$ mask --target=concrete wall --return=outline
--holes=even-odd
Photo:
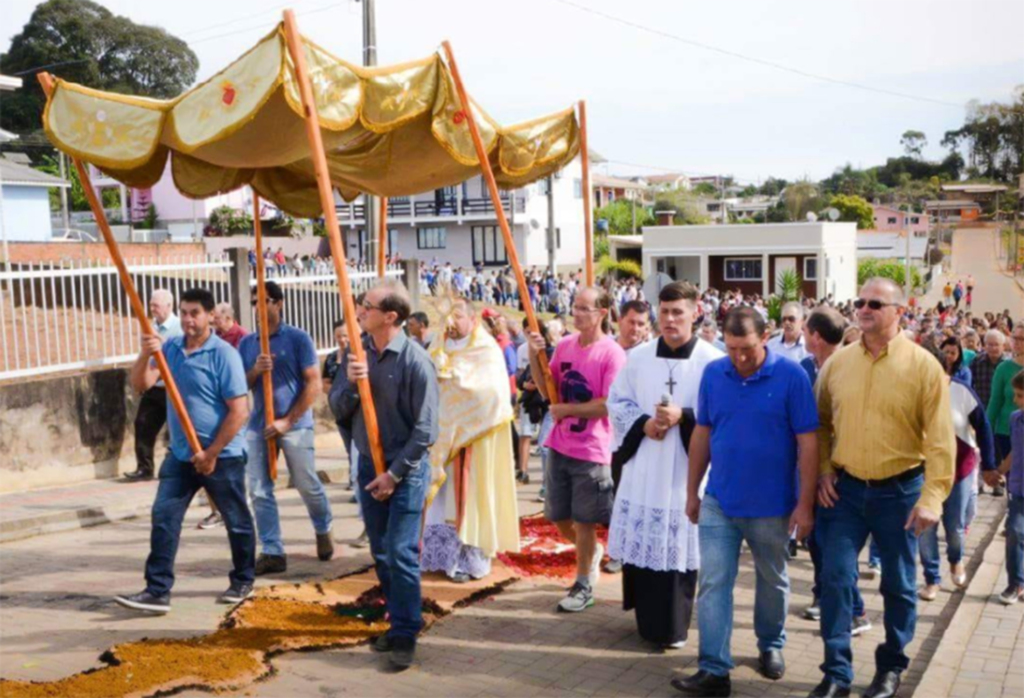
[[[64,485],[95,479],[110,478],[135,469],[133,423],[139,401],[127,380],[127,369],[110,369],[0,385],[0,493],[22,491],[40,487]],[[318,448],[341,448],[341,442],[325,399],[322,395],[314,408]],[[162,436],[158,443],[157,456],[162,458],[164,441]]]
[[[28,186],[12,184],[4,184],[2,188],[3,200],[3,224],[8,241],[48,241],[52,237],[51,218],[48,188],[40,186]]]
[[[9,244],[11,262],[18,263],[53,262],[92,260],[110,261],[110,253],[103,242],[86,243],[23,242]],[[134,260],[142,259],[151,260],[172,260],[187,256],[203,254],[205,249],[202,243],[122,243],[118,246],[124,258],[130,263]]]

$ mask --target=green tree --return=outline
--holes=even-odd
[[[70,184],[68,201],[70,211],[87,211],[91,209],[75,168],[70,166],[66,171],[65,177]],[[101,200],[104,207],[108,209],[120,207],[120,192],[115,188],[103,188],[101,192]],[[56,177],[60,176],[59,166],[56,156],[50,155],[43,155],[41,164],[35,168]],[[50,205],[52,211],[60,211],[60,196],[59,191],[55,189],[50,189]]]
[[[25,74],[23,88],[4,97],[4,105],[0,115],[0,127],[15,133],[27,134],[39,130],[45,98],[34,76],[37,69],[51,70],[62,78],[98,89],[161,98],[175,97],[194,82],[199,65],[198,58],[184,42],[160,28],[138,25],[90,0],[48,0],[37,6],[21,32],[13,37],[8,52],[0,56],[0,69],[7,75]]]
[[[927,144],[927,137],[923,132],[916,130],[907,130],[902,135],[900,141],[907,156],[919,159],[921,158],[923,149]]]
[[[780,179],[773,177],[768,177],[759,189],[759,194],[767,196],[778,196],[784,190],[788,183],[785,179]]]
[[[788,186],[783,193],[783,202],[789,221],[797,222],[805,220],[808,213],[819,210],[821,201],[817,185],[804,179]]]
[[[946,132],[941,145],[948,146],[954,155],[962,149],[968,154],[967,174],[971,177],[980,177],[1006,183],[1015,183],[1016,176],[1024,171],[1024,85],[1018,85],[1014,90],[1010,103],[993,102],[988,104],[982,104],[975,101],[970,103],[965,124],[959,129]]]
[[[705,214],[699,199],[694,193],[680,190],[673,190],[659,195],[653,207],[654,212],[670,210],[675,210],[673,222],[677,225],[693,225],[709,223],[710,219]]]
[[[858,286],[862,286],[868,279],[876,277],[888,278],[903,287],[905,283],[905,267],[902,263],[891,260],[881,260],[869,258],[860,260],[858,264]],[[911,270],[911,284],[915,289],[921,285],[920,271],[912,265]]]
[[[872,206],[864,199],[858,196],[852,195],[838,194],[830,198],[828,205],[838,210],[840,214],[839,220],[843,221],[856,222],[858,229],[874,229],[874,219]]]
[[[615,235],[629,235],[633,232],[634,203],[626,199],[619,199],[594,211],[595,223],[603,219],[608,222],[608,233]],[[656,222],[654,216],[643,204],[637,203],[635,207],[635,218],[638,231],[641,226],[652,225]]]
[[[709,182],[700,182],[692,188],[693,193],[704,196],[717,196],[720,190],[713,184]]]

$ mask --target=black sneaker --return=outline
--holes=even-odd
[[[152,480],[153,478],[153,472],[144,470],[137,469],[137,470],[127,473],[123,476],[125,481],[130,482],[138,482]]]
[[[393,647],[393,642],[386,634],[376,637],[371,644],[371,648],[374,652],[381,653],[387,653],[392,651]]]
[[[255,575],[258,576],[269,574],[273,574],[282,573],[287,571],[287,559],[285,555],[274,555],[260,554],[255,565]]]
[[[405,670],[412,666],[415,658],[415,649],[416,643],[415,638],[397,637],[390,640],[391,648],[389,658],[391,665],[397,670]]]
[[[230,587],[218,598],[218,603],[234,605],[241,603],[253,595],[254,590],[252,584],[240,584],[232,583]]]
[[[146,591],[142,592],[131,596],[120,595],[114,596],[114,601],[125,608],[157,614],[167,614],[171,609],[169,593],[162,596],[156,596]]]
[[[332,559],[334,552],[334,547],[330,531],[323,534],[316,534],[316,546],[318,559],[321,561],[328,561]]]

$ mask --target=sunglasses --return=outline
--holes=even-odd
[[[885,307],[896,306],[899,304],[893,303],[885,303],[875,299],[867,300],[858,298],[852,303],[856,309],[862,309],[866,306],[870,309],[876,311],[880,310]]]
[[[796,323],[799,319],[795,316],[784,316],[780,319],[784,322],[787,322]]]

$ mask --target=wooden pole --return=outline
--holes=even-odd
[[[386,274],[386,256],[388,232],[387,216],[388,208],[388,199],[385,197],[379,197],[380,204],[379,225],[377,260],[378,274],[378,278],[384,279]]]
[[[261,224],[259,195],[253,190],[253,220],[255,237],[256,261],[257,311],[259,326],[261,354],[270,355],[270,338],[267,301],[265,262],[263,254],[263,241]],[[273,393],[273,381],[272,370],[262,376],[264,401],[265,425],[269,426],[275,419]],[[275,437],[266,438],[267,461],[268,473],[271,480],[277,480],[277,446]]]
[[[284,10],[284,29],[289,52],[292,58],[304,112],[306,129],[324,217],[326,230],[338,279],[341,299],[350,345],[350,350],[357,362],[366,363],[366,355],[355,318],[356,313],[335,206],[334,195],[322,140],[318,115],[315,105],[304,50],[293,11]],[[378,476],[385,472],[386,466],[369,378],[358,380],[357,385],[373,462]]]
[[[109,225],[102,205],[97,196],[87,169],[79,158],[71,158],[78,173],[81,185],[118,273],[122,286],[126,293],[143,335],[157,335],[142,303]],[[153,357],[165,386],[169,398],[190,446],[194,453],[200,453],[203,449],[185,406],[161,349]],[[52,76],[47,72],[40,72],[37,76],[45,94],[50,97],[54,88]]]
[[[529,289],[521,266],[513,237],[505,213],[491,165],[463,83],[449,42],[442,43],[453,79],[479,160],[482,173],[490,194],[503,236],[506,251],[517,281],[521,302],[526,313],[528,325],[532,334],[540,332],[533,306],[530,300]],[[558,401],[557,390],[549,367],[546,353],[540,352],[538,357],[550,402],[555,405]],[[513,196],[512,203],[513,208],[515,204]]]
[[[582,173],[582,181],[584,213],[585,255],[585,281],[587,286],[593,286],[595,282],[594,267],[593,238],[593,218],[591,210],[592,202],[587,131],[586,108],[585,101],[580,100],[579,107],[580,150]]]

